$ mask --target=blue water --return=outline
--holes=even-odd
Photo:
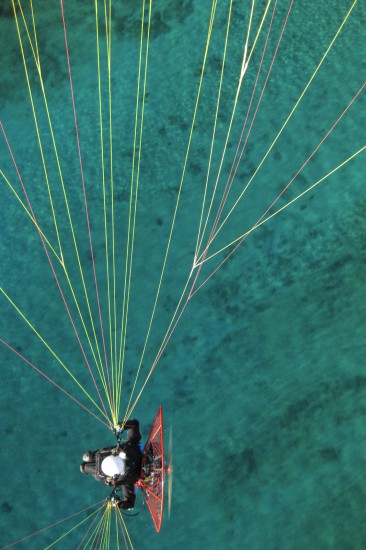
[[[364,472],[366,461],[365,429],[366,395],[364,324],[365,315],[364,214],[365,156],[363,152],[287,209],[255,231],[189,303],[135,410],[145,438],[159,404],[163,404],[167,434],[173,430],[174,484],[171,518],[165,517],[160,535],[156,535],[146,507],[139,500],[137,516],[125,518],[134,548],[165,549],[205,548],[259,550],[362,549],[366,546]],[[122,412],[126,406],[148,326],[181,177],[202,62],[211,7],[209,1],[170,1],[153,5],[137,219]],[[105,498],[108,489],[78,472],[83,451],[114,443],[109,431],[6,348],[1,346],[1,414],[2,424],[0,524],[1,548]],[[365,76],[365,8],[359,1],[297,109],[211,250],[217,250],[250,229],[306,160],[360,88]],[[2,178],[0,236],[0,279],[2,287],[73,374],[95,396],[94,387],[34,225]],[[352,4],[329,1],[295,3],[249,141],[223,215],[227,214],[280,130]],[[192,266],[213,126],[228,7],[219,5],[175,231],[141,377],[142,383],[155,357]],[[90,219],[104,327],[109,345],[103,198],[101,175],[97,71],[94,6],[67,0],[65,10]],[[63,175],[100,346],[103,353],[75,135],[59,2],[35,2],[38,44],[44,81]],[[140,8],[129,2],[114,6],[112,33],[112,75],[114,190],[118,299],[122,296],[140,32]],[[0,6],[1,118],[39,224],[57,252],[57,241],[10,0]],[[277,204],[284,205],[364,146],[365,90]],[[65,261],[85,319],[88,315],[50,133],[29,45],[24,46]],[[0,337],[88,407],[87,400],[14,308],[1,296]],[[211,172],[217,174],[237,86],[250,8],[235,2]],[[244,79],[218,191],[222,193],[240,134],[268,27],[268,19]],[[86,513],[15,546],[37,550],[47,546],[86,517]],[[259,96],[289,3],[279,2],[255,101]],[[83,346],[88,346],[63,270],[52,257]],[[1,137],[0,168],[24,200],[5,142]],[[107,88],[104,29],[100,21],[104,125],[108,131]],[[56,547],[77,549],[88,523],[67,535]],[[253,43],[265,4],[256,7],[249,45]],[[225,256],[219,254],[201,271],[200,284]],[[109,144],[105,133],[106,174],[109,187]],[[29,6],[24,8],[27,24],[31,25]],[[107,186],[108,217],[112,190]]]

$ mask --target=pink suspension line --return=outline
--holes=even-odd
[[[99,529],[97,538],[95,542],[94,548],[97,549],[101,548],[100,543],[102,532],[102,527],[99,528]]]
[[[0,119],[0,125],[14,166],[16,171],[29,207],[32,217],[36,224],[37,230],[44,250],[58,287],[61,296],[76,336],[78,342],[85,360],[96,390],[107,418],[108,418],[108,414],[91,368],[74,322],[65,297],[55,270],[53,264],[53,263],[46,246],[29,198],[12,150],[2,123]]]
[[[194,287],[197,281],[214,235],[218,223],[230,191],[239,165],[255,120],[258,109],[260,104],[275,60],[292,7],[294,0],[292,0],[289,7],[280,35],[262,90],[248,131],[244,143],[243,147],[231,180],[230,179],[240,145],[246,126],[249,115],[262,66],[272,26],[277,4],[277,1],[274,6],[270,23],[260,63],[248,108],[237,148],[235,155],[220,203],[219,208],[204,251],[202,255],[201,262],[197,270],[193,284],[190,291],[188,299],[192,297],[202,285],[201,285],[193,292]]]
[[[257,73],[251,97],[236,151],[234,158],[219,207],[211,232],[204,251],[202,255],[201,263],[198,267],[194,280],[189,293],[188,300],[195,294],[198,289],[194,292],[193,291],[197,281],[209,248],[220,217],[235,177],[236,171],[244,150],[260,103],[277,53],[282,37],[294,0],[291,1],[274,55],[271,62],[269,70],[259,99],[257,105],[247,136],[232,179],[229,185],[230,178],[240,145],[246,126],[249,115],[262,66],[273,22],[277,4],[277,0],[276,1],[273,10],[260,63]]]
[[[0,337],[0,342],[19,357],[26,363],[30,366],[50,382],[76,403],[90,414],[100,422],[108,428],[110,428],[110,426],[102,420],[78,400],[69,393],[52,379],[27,359],[9,344]]]
[[[251,96],[246,115],[240,136],[234,157],[230,170],[226,185],[224,190],[223,197],[225,194],[226,188],[231,177],[239,150],[243,137],[243,136],[249,116],[254,98],[255,93],[257,86],[263,63],[271,31],[275,13],[277,5],[277,0],[274,5],[269,27],[266,37],[265,43],[262,54],[255,81]]]
[[[51,528],[72,518],[105,502],[105,500],[96,503],[79,511],[54,523],[43,528],[12,543],[0,549],[1,550],[6,550],[11,547],[32,537]]]
[[[366,86],[366,82],[364,82],[361,87],[344,110],[319,143],[310,155],[283,189],[248,232],[241,238],[237,244],[221,262],[201,284],[189,297],[189,299],[205,285],[208,281],[247,238],[252,230],[260,223],[269,211],[277,202],[311,159],[320,147],[325,141],[343,117],[365,87]],[[202,263],[199,267],[203,265]]]
[[[207,249],[210,245],[215,231],[225,205],[245,149],[260,105],[273,67],[274,62],[278,52],[293,4],[294,0],[292,0],[288,9],[276,48],[272,58],[260,96],[253,116],[238,160],[231,181],[230,180],[237,154],[245,129],[250,111],[263,61],[275,13],[277,2],[275,3],[272,15],[260,64],[252,94],[247,113],[242,130],[236,153],[234,158],[219,207],[207,244]]]
[[[183,313],[187,306],[191,296],[188,296],[180,311],[180,312],[174,324],[170,330],[163,343],[160,350],[151,367],[147,377],[146,377],[144,385],[148,381],[156,367],[166,348],[183,314]],[[141,394],[142,390],[140,391],[130,408],[126,415],[126,419],[128,419],[132,413],[132,412],[136,405]]]
[[[93,248],[91,231],[87,201],[85,181],[80,144],[75,102],[71,68],[65,19],[64,15],[63,0],[60,0],[60,4],[63,23],[64,34],[66,54],[68,67],[70,87],[72,102],[74,120],[78,153],[82,184],[86,217],[88,230],[89,241],[92,261],[94,280],[95,284],[100,324],[105,360],[109,391],[109,395],[112,408],[114,408],[109,371],[108,361],[105,341],[99,294]]]
[[[202,268],[203,262],[206,257],[210,243],[226,201],[225,195],[233,168],[239,149],[240,145],[245,129],[253,100],[265,54],[277,4],[277,0],[276,1],[273,10],[272,15],[260,64],[252,93],[251,99],[249,105],[242,130],[228,179],[225,187],[223,196],[220,203],[218,212],[205,249],[202,255],[202,262],[198,267],[196,272],[186,300],[184,303],[176,320],[163,343],[162,347],[150,369],[149,378],[162,356],[186,308],[190,300],[195,293],[193,291]],[[132,405],[131,404],[130,410],[127,414],[127,419],[137,402],[138,396]],[[229,193],[231,186],[233,180],[232,180],[227,194]],[[293,1],[292,0],[290,8],[291,9]],[[289,14],[289,11],[286,20],[286,22]],[[266,84],[268,77],[265,83]]]
[[[147,381],[150,377],[166,348],[168,343],[174,332],[190,300],[208,281],[228,259],[245,240],[249,234],[249,232],[242,237],[238,243],[233,249],[211,273],[194,291],[194,289],[207,254],[210,243],[210,239],[203,253],[201,262],[197,269],[195,276],[187,297],[173,326],[169,332],[151,368],[146,380]],[[281,192],[261,216],[253,226],[252,229],[259,224],[268,212],[279,199],[294,180],[300,173],[319,148],[324,142],[336,126],[358,96],[366,85],[365,82],[333,125],[308,158]],[[281,42],[282,38],[293,4],[293,0],[290,4],[275,52],[272,59],[271,63],[251,124],[250,128],[233,177],[233,180],[250,132],[261,100],[276,56]],[[139,397],[140,393],[135,400],[126,416],[128,418],[135,406]],[[240,139],[240,141],[244,132],[244,127]],[[272,24],[274,14],[273,12],[271,23]],[[253,97],[255,89],[251,95]],[[246,125],[247,115],[244,125]],[[258,79],[257,77],[255,87]]]
[[[102,507],[100,511],[100,512],[96,514],[95,515],[92,522],[91,523],[88,528],[82,539],[77,548],[77,550],[81,550],[80,549],[84,541],[88,535],[88,534],[91,530],[94,524],[99,516],[102,509]]]
[[[126,528],[125,527],[122,521],[121,514],[122,513],[117,510],[116,509],[117,518],[118,516],[118,521],[120,525],[122,535],[124,540],[125,546],[126,549],[128,550],[128,544],[125,533]]]

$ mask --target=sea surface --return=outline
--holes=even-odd
[[[205,51],[212,6],[208,0],[153,0],[149,27],[149,3],[145,7],[141,55],[141,3],[131,1],[113,2],[111,20],[104,20],[104,3],[98,2],[99,63],[101,102],[99,96],[95,2],[63,0],[82,167],[81,174],[60,4],[55,0],[33,0],[36,39],[29,1],[16,8],[21,46],[10,0],[0,1],[0,117],[15,163],[0,132],[1,205],[0,228],[0,338],[14,350],[1,343],[0,548],[25,538],[13,548],[44,549],[63,536],[54,548],[77,549],[93,519],[86,520],[93,508],[64,522],[59,521],[106,499],[110,489],[79,472],[82,452],[113,444],[116,438],[101,421],[104,412],[87,365],[118,362],[125,282],[131,277],[120,417],[130,407],[146,379],[167,333],[169,340],[133,410],[145,439],[160,403],[163,407],[167,450],[171,430],[174,476],[170,518],[166,507],[161,533],[156,534],[146,505],[138,494],[135,515],[124,517],[133,549],[360,550],[366,548],[366,399],[365,150],[347,161],[365,145],[365,87],[350,105],[366,80],[366,3],[349,1],[271,2],[261,28],[266,2],[243,2],[218,1],[206,58]],[[193,263],[207,179],[203,226],[217,181],[217,189],[198,257],[203,254],[229,175],[249,105],[252,104],[243,139],[251,131],[213,239],[201,269]],[[306,190],[304,196],[253,230],[227,259],[235,244],[221,250]],[[160,292],[134,395],[129,403],[158,288]],[[29,362],[98,416],[97,420],[31,367]],[[178,195],[180,199],[161,286],[159,283]],[[114,513],[108,549],[125,548],[123,539],[114,535]],[[19,175],[44,238],[47,255],[29,209]],[[51,132],[37,66],[41,72],[52,128]],[[193,297],[179,302],[186,281]],[[196,110],[196,101],[204,59],[204,77]],[[247,70],[240,80],[246,41]],[[178,311],[171,334],[166,332],[178,304]],[[229,15],[231,29],[225,51],[225,38]],[[276,48],[290,7],[290,13],[275,57]],[[264,50],[262,70],[255,81]]]

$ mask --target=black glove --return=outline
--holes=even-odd
[[[129,500],[123,499],[125,500],[120,500],[117,505],[118,505],[119,509],[130,510],[134,508],[133,504],[130,503]]]

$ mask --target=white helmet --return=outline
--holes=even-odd
[[[117,456],[110,455],[102,461],[101,468],[104,474],[108,477],[112,477],[116,475],[122,475],[125,471],[125,463],[123,459]]]

